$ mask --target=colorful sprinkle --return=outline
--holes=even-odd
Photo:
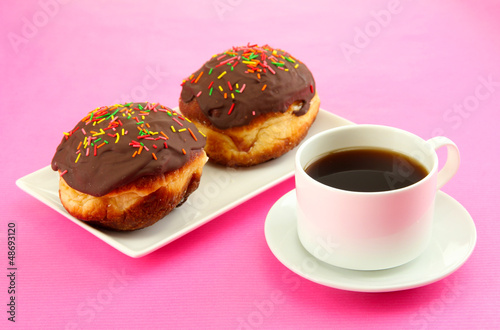
[[[220,74],[217,78],[220,79],[228,72],[226,71],[224,71],[224,72]]]
[[[204,71],[201,71],[201,72],[196,79],[194,83],[197,83],[201,77],[203,75]]]

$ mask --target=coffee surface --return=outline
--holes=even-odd
[[[413,184],[424,178],[428,173],[424,166],[416,160],[401,153],[386,149],[378,148],[352,148],[348,149],[342,149],[329,152],[307,166],[305,170],[307,174],[316,180],[324,184],[335,188],[352,191],[363,192],[373,192],[386,191],[403,188]]]

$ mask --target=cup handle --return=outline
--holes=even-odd
[[[432,138],[427,141],[435,151],[436,150],[444,146],[448,147],[447,148],[447,157],[446,162],[437,175],[437,189],[440,189],[445,184],[454,176],[457,171],[459,167],[460,161],[460,156],[458,148],[454,142],[447,138],[442,136],[438,136]]]

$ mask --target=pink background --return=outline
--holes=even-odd
[[[500,327],[500,225],[498,221],[500,110],[500,3],[496,1],[403,1],[383,0],[350,6],[326,1],[211,0],[207,1],[2,1],[0,10],[1,38],[1,70],[0,107],[3,119],[0,135],[2,159],[0,215],[0,269],[7,268],[7,222],[17,222],[17,327],[22,328],[46,327],[63,329],[80,328],[274,328],[485,328]],[[463,162],[457,176],[442,189],[466,207],[474,219],[479,236],[475,252],[462,268],[444,280],[425,287],[399,292],[376,294],[346,292],[318,285],[293,274],[273,256],[266,244],[263,227],[266,214],[278,198],[295,187],[293,179],[289,179],[148,256],[136,260],[124,255],[17,188],[14,180],[48,165],[63,133],[92,108],[117,102],[149,100],[176,107],[181,81],[215,53],[247,42],[265,44],[284,49],[305,62],[314,74],[323,108],[357,123],[378,123],[406,129],[426,139],[439,134],[449,136],[460,148]],[[8,279],[0,271],[0,327],[8,324],[6,311]]]

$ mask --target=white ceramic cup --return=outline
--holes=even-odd
[[[445,137],[436,137],[426,140],[406,131],[391,127],[375,125],[352,125],[327,130],[311,137],[299,147],[295,158],[296,171],[295,175],[297,202],[297,225],[299,238],[305,249],[318,259],[335,266],[358,270],[378,270],[400,266],[418,257],[428,246],[432,233],[435,194],[458,170],[460,159],[458,148],[452,141]],[[421,180],[404,188],[378,192],[357,192],[334,188],[316,181],[305,172],[305,168],[311,163],[328,153],[338,149],[363,147],[389,149],[411,157],[419,162],[426,168],[428,175]],[[438,171],[438,157],[435,150],[445,145],[448,151],[445,164]],[[403,167],[395,170],[400,171],[408,170]]]

